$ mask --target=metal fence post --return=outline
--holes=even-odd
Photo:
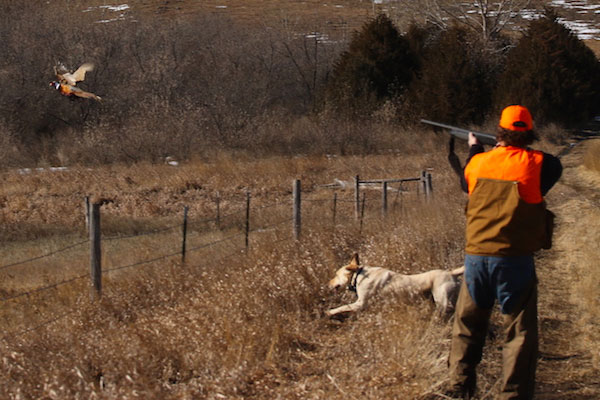
[[[337,192],[334,192],[332,210],[332,219],[333,225],[335,228],[336,221],[336,217],[337,199]]]
[[[215,201],[216,203],[216,225],[220,230],[220,192],[217,192]]]
[[[187,231],[187,227],[188,213],[189,208],[188,206],[184,206],[183,228],[182,229],[182,258],[181,260],[182,264],[185,263],[186,251]]]
[[[354,185],[355,183],[355,219],[359,219],[360,215],[360,184],[359,175],[356,175]]]
[[[362,233],[363,223],[364,218],[364,214],[366,199],[366,193],[363,193],[362,198],[362,203],[360,213],[360,222],[359,233]]]
[[[96,203],[91,205],[89,216],[89,227],[90,249],[90,261],[91,287],[91,296],[92,300],[100,298],[102,289],[101,274],[101,240],[100,217],[100,204]]]
[[[383,181],[382,184],[382,216],[385,217],[386,217],[387,213],[387,197],[388,183],[387,181]]]
[[[293,225],[294,239],[298,240],[300,238],[301,230],[301,180],[295,179],[293,186]]]
[[[249,246],[249,241],[250,221],[250,193],[248,190],[246,193],[246,212],[245,233],[245,247],[246,251],[248,250]]]

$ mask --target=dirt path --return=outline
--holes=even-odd
[[[600,244],[597,240],[600,229],[600,177],[583,168],[583,156],[590,141],[583,141],[562,157],[564,170],[562,178],[548,196],[549,208],[553,210],[557,216],[557,225],[554,238],[553,249],[540,255],[537,265],[540,283],[539,288],[540,351],[541,355],[538,365],[536,399],[600,399],[600,374],[597,363],[598,344],[590,343],[591,338],[585,332],[595,320],[590,321],[586,314],[581,294],[576,292],[581,288],[579,280],[587,278],[585,257],[589,255],[589,250]]]

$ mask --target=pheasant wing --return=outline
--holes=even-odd
[[[54,72],[59,82],[63,82],[64,80],[64,74],[68,74],[68,71],[65,66],[61,63],[59,63],[52,68],[54,68]]]
[[[73,73],[68,73],[62,74],[62,78],[70,85],[76,85],[76,82],[84,80],[86,72],[93,70],[94,65],[90,63],[84,63]]]

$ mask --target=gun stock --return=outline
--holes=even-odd
[[[474,134],[481,143],[494,146],[497,142],[495,136],[486,133],[471,131],[464,129],[428,120],[422,119],[421,118],[421,122],[427,124],[438,127],[448,130],[448,133],[454,136],[464,140],[468,140],[469,132],[473,132]]]

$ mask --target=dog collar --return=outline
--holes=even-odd
[[[357,283],[357,279],[359,275],[363,272],[363,268],[361,267],[359,267],[353,274],[351,277],[350,281],[347,288],[350,291],[355,292],[357,291],[356,287]]]

